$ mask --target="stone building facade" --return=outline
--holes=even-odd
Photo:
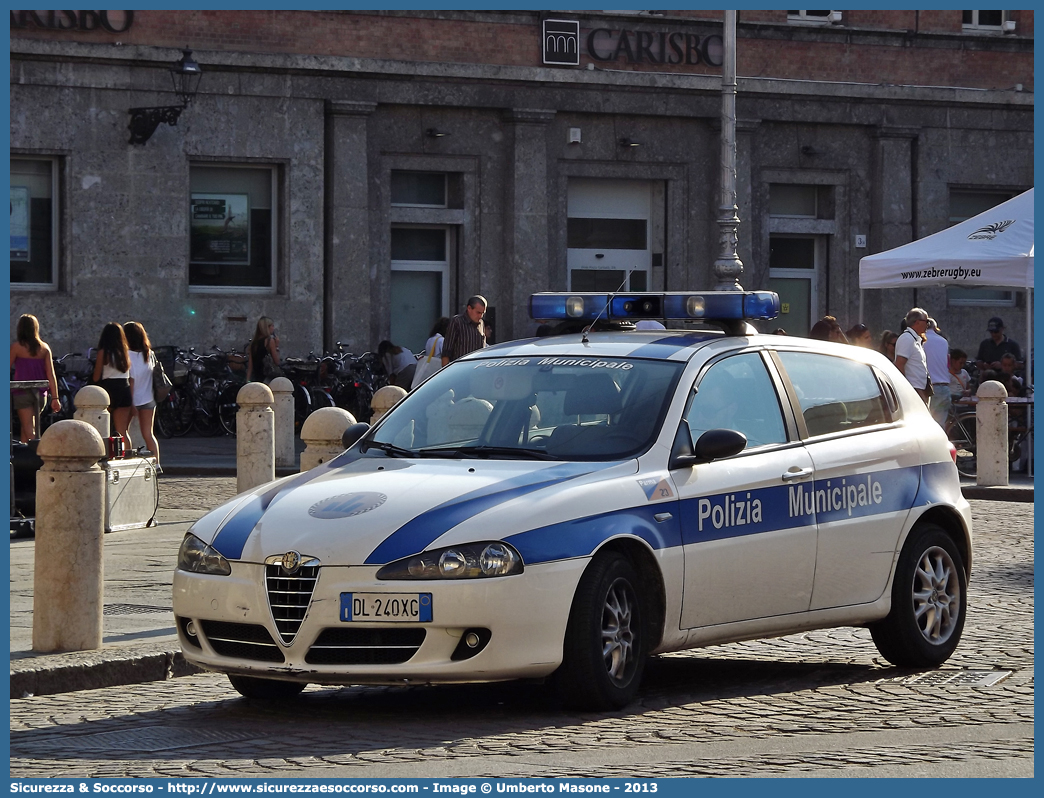
[[[105,321],[139,319],[157,344],[243,346],[261,314],[276,320],[285,354],[305,354],[341,343],[358,353],[389,337],[417,351],[435,317],[454,314],[474,292],[488,296],[497,341],[532,335],[526,298],[540,290],[612,290],[624,280],[633,289],[710,289],[718,251],[722,12],[272,11],[11,12],[11,145],[12,203],[11,330],[23,311],[40,316],[44,336],[59,353],[92,345]],[[930,234],[1033,186],[1033,12],[889,11],[798,12],[741,11],[738,24],[737,179],[743,288],[779,290],[787,308],[779,324],[800,335],[822,314],[893,330],[910,305],[926,306],[955,345],[975,349],[990,316],[1001,315],[1016,340],[1025,334],[1025,296],[1011,289],[858,291],[858,259]],[[176,105],[168,70],[187,45],[203,71],[196,96],[172,126],[161,122],[145,144],[129,144],[129,108]]]

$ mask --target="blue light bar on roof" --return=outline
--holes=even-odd
[[[744,292],[708,292],[656,292],[605,294],[573,293],[538,293],[530,296],[530,318],[542,320],[593,320],[598,317],[615,321],[649,319],[680,320],[741,320],[772,319],[779,315],[780,301],[777,293],[766,291]]]

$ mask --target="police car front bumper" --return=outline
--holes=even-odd
[[[377,581],[374,566],[323,567],[302,621],[289,643],[280,636],[265,583],[265,565],[233,561],[230,576],[215,576],[176,571],[173,584],[174,608],[180,641],[186,660],[211,671],[329,684],[368,683],[437,683],[492,681],[548,675],[558,667],[573,594],[589,558],[579,558],[526,567],[522,575],[463,580]],[[423,622],[342,621],[342,597],[344,593],[431,594],[431,621]]]

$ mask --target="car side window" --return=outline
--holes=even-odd
[[[793,352],[779,351],[778,355],[796,391],[809,435],[814,436],[853,430],[876,424],[887,423],[890,419],[885,398],[870,366],[847,358],[808,352]]]
[[[729,429],[739,431],[747,437],[747,448],[787,442],[787,437],[778,399],[771,379],[758,353],[747,353],[726,358],[712,365],[698,382],[695,395],[686,416],[694,443],[708,429]]]

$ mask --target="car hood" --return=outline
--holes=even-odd
[[[637,462],[541,462],[506,460],[406,459],[382,457],[360,457],[344,464],[340,458],[310,471],[265,485],[242,495],[198,521],[191,531],[228,559],[255,562],[293,550],[306,557],[316,557],[325,565],[380,565],[441,545],[499,539],[565,518],[577,505],[563,499],[563,493],[590,493],[590,483],[636,473]]]

